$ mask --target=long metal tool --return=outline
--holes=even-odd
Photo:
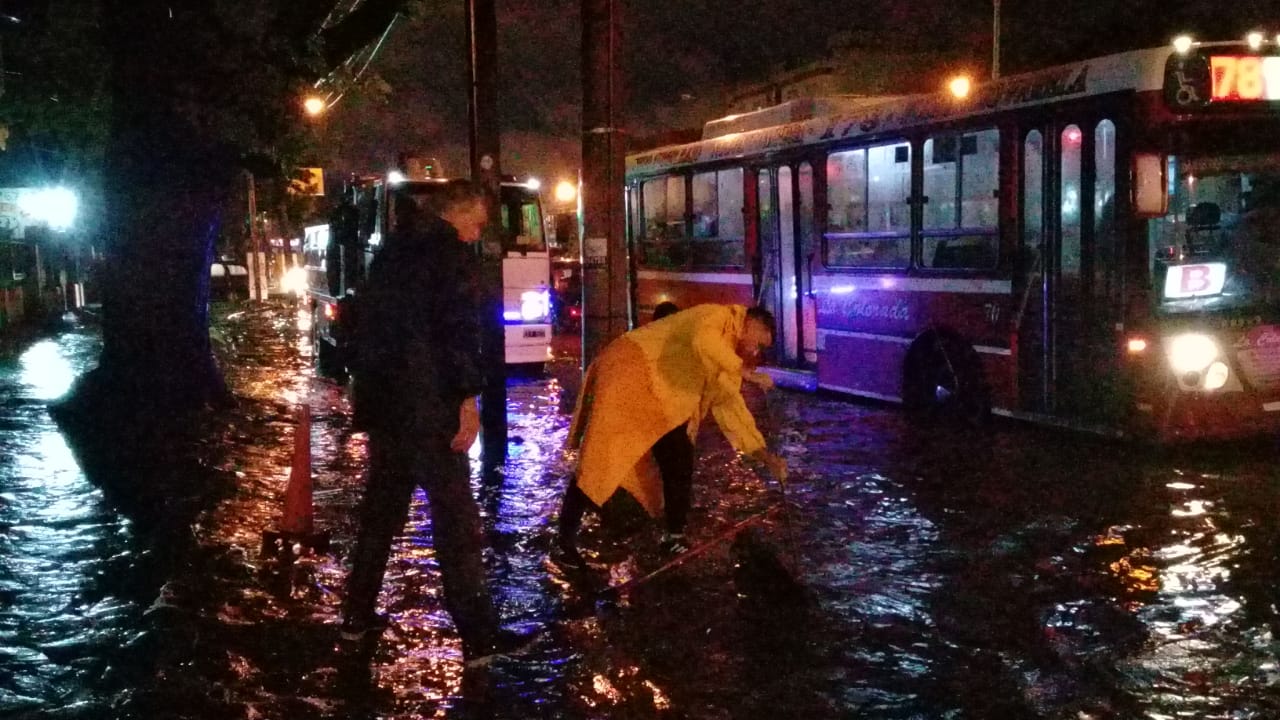
[[[617,597],[622,596],[639,586],[705,553],[719,543],[735,536],[746,527],[767,518],[779,509],[780,504],[774,504],[762,511],[747,517],[714,536],[691,548],[654,570],[642,576],[636,577],[618,585],[606,588],[599,594]]]

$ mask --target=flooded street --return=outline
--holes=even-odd
[[[224,490],[188,520],[140,526],[86,478],[44,407],[97,361],[98,339],[90,327],[8,346],[0,359],[0,716],[23,718],[277,718],[418,717],[723,718],[1279,718],[1280,482],[1273,443],[1207,452],[1162,452],[1008,424],[966,433],[913,427],[896,409],[786,392],[751,399],[764,434],[791,463],[793,479],[784,492],[735,457],[712,427],[703,436],[690,530],[694,544],[770,507],[773,512],[756,526],[757,549],[784,569],[743,558],[752,548],[725,543],[611,602],[603,587],[659,568],[658,528],[622,506],[607,525],[589,520],[583,544],[602,570],[598,585],[563,577],[544,563],[569,463],[561,452],[569,419],[562,410],[575,362],[562,357],[542,376],[514,378],[509,389],[510,458],[500,473],[473,466],[473,485],[485,516],[491,576],[506,624],[543,631],[529,655],[497,662],[482,688],[463,679],[460,647],[443,607],[425,500],[419,493],[387,573],[382,603],[392,622],[375,656],[377,690],[354,697],[339,687],[332,651],[365,454],[364,435],[351,432],[344,389],[312,375],[306,320],[283,305],[216,307],[215,346],[240,405],[217,421],[192,472]],[[331,551],[280,568],[261,555],[262,532],[278,521],[292,456],[296,406],[309,405],[316,525],[333,537]]]

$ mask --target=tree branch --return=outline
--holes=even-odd
[[[318,35],[322,28],[323,23],[335,10],[340,0],[326,0],[322,2],[317,1],[307,2],[283,2],[278,5],[278,11],[273,22],[276,37],[286,38],[294,47],[295,51],[300,53],[305,50],[308,40]]]
[[[409,0],[365,0],[338,24],[320,31],[320,37],[323,42],[321,50],[325,66],[330,71],[339,66],[362,48],[372,42],[382,33],[398,14],[404,10]]]

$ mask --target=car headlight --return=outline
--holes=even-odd
[[[550,315],[550,297],[548,291],[527,291],[521,294],[521,302],[520,317],[526,322],[532,322],[544,320]]]
[[[1187,333],[1175,336],[1168,341],[1167,352],[1169,363],[1174,372],[1180,376],[1190,373],[1201,373],[1219,357],[1220,351],[1216,342],[1211,336],[1197,333]]]
[[[304,267],[294,266],[287,271],[283,276],[281,280],[281,289],[285,292],[300,296],[306,293],[308,282],[307,271]]]

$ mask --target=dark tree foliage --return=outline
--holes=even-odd
[[[246,170],[263,179],[287,177],[306,129],[299,105],[308,88],[382,33],[407,0],[365,0],[357,4],[336,0],[202,0],[196,3],[167,0],[106,0],[72,4],[94,8],[98,33],[81,38],[100,47],[105,63],[80,69],[87,76],[100,77],[107,111],[100,122],[107,262],[103,274],[103,345],[99,366],[80,381],[56,413],[73,434],[102,439],[102,443],[148,445],[163,441],[206,408],[230,401],[211,352],[208,333],[208,268],[230,195],[246,184]]]

